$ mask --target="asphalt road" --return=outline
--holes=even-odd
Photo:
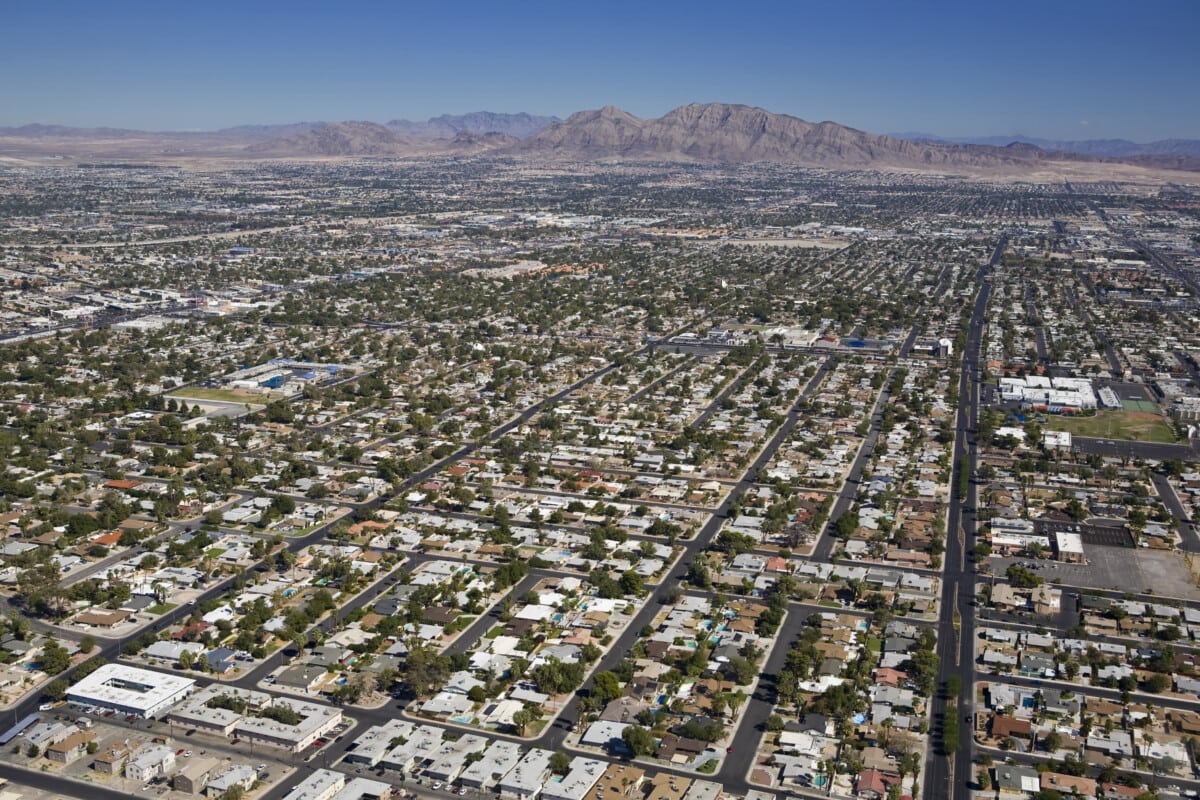
[[[838,519],[849,510],[856,499],[862,474],[873,453],[880,431],[880,425],[884,409],[890,396],[889,386],[896,369],[888,370],[884,385],[877,398],[870,417],[870,429],[860,448],[832,507],[825,526],[814,548],[812,560],[824,562],[830,562],[835,542],[834,527]]]
[[[990,290],[986,275],[988,268],[997,264],[1007,245],[1007,236],[1001,236],[987,267],[981,267],[978,274],[979,289],[969,327],[960,375],[950,502],[948,511],[946,549],[944,555],[943,589],[938,630],[939,685],[943,686],[952,675],[958,676],[963,686],[959,701],[951,700],[938,691],[931,701],[932,731],[936,734],[933,741],[941,741],[942,725],[947,714],[964,717],[973,713],[975,620],[973,611],[975,567],[971,559],[975,527],[974,513],[964,510],[977,508],[977,486],[972,482],[968,484],[966,499],[959,496],[960,474],[972,475],[976,452],[974,424],[978,417],[979,387],[977,381],[982,333]],[[971,726],[960,721],[956,753],[942,755],[930,746],[924,772],[923,797],[951,797],[955,800],[971,800],[973,745]]]
[[[130,794],[92,784],[86,784],[62,777],[58,774],[24,769],[0,763],[0,778],[5,778],[18,787],[28,787],[45,792],[51,797],[85,797],[89,800],[129,800]]]
[[[1159,496],[1167,510],[1176,518],[1180,535],[1180,549],[1190,552],[1200,552],[1200,536],[1197,532],[1195,526],[1182,505],[1176,493],[1165,476],[1159,473],[1152,473],[1152,478]]]

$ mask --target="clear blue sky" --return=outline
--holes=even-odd
[[[779,2],[640,0],[636,2],[454,0],[308,2],[304,0],[44,2],[7,2],[0,59],[0,126],[37,122],[153,129],[211,129],[240,124],[327,120],[424,119],[434,115],[482,110],[560,115],[612,103],[644,118],[690,102],[741,102],[815,121],[832,120],[874,132],[921,131],[945,135],[1024,134],[1060,138],[1200,138],[1200,3],[1195,0],[1011,0],[786,0]]]

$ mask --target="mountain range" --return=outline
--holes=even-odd
[[[1016,142],[1033,145],[1048,152],[1062,152],[1093,156],[1101,158],[1124,158],[1138,156],[1200,156],[1200,140],[1178,139],[1166,139],[1143,143],[1122,139],[1058,140],[1015,134],[1011,136],[943,137],[926,133],[894,133],[890,136],[911,141],[1002,146]]]
[[[1007,137],[954,140],[923,134],[877,135],[830,122],[812,122],[743,105],[712,103],[684,105],[654,119],[642,119],[613,106],[578,112],[564,119],[526,114],[477,113],[439,116],[422,122],[319,122],[284,125],[249,125],[215,131],[155,133],[122,129],[33,125],[0,129],[0,158],[112,159],[203,158],[282,159],[361,157],[470,156],[486,153],[543,160],[671,161],[728,164],[768,162],[835,168],[957,169],[1028,172],[1050,164],[1120,162],[1163,169],[1200,170],[1200,141],[1168,140],[1142,145],[1117,139],[1073,142]]]
[[[1042,151],[1024,146],[1008,148],[916,142],[868,133],[831,122],[814,123],[748,106],[711,103],[682,106],[656,119],[644,120],[612,106],[577,113],[520,142],[513,151],[541,156],[583,159],[658,159],[721,163],[774,162],[845,168],[878,167],[935,167],[950,166],[995,167],[1023,165],[1046,157]]]

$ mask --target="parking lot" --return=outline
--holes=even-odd
[[[1061,583],[1065,585],[1122,591],[1141,592],[1187,599],[1200,599],[1200,591],[1181,554],[1137,548],[1093,546],[1085,543],[1084,550],[1087,564],[1068,564],[1050,560],[1035,562],[1034,573],[1049,583]],[[999,576],[1003,575],[1009,564],[1016,563],[1029,564],[1028,558],[994,558],[991,569]]]

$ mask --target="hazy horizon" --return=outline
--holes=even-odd
[[[229,127],[319,121],[423,119],[482,110],[560,116],[612,104],[646,119],[691,102],[737,102],[816,122],[827,120],[872,132],[918,131],[948,137],[1021,135],[1066,140],[1121,138],[1142,142],[1173,138],[1200,139],[1200,107],[1192,101],[1200,56],[1191,39],[1200,7],[1185,0],[1165,0],[1132,17],[1127,4],[1114,2],[1040,4],[1023,0],[998,7],[932,1],[912,8],[875,0],[844,7],[767,2],[733,12],[723,4],[611,2],[600,9],[531,2],[510,7],[468,2],[447,9],[360,2],[332,10],[320,4],[271,0],[246,6],[223,1],[192,8],[135,1],[110,7],[74,2],[16,7],[8,11],[13,38],[0,57],[7,82],[0,126],[43,124],[164,131],[211,131]]]

